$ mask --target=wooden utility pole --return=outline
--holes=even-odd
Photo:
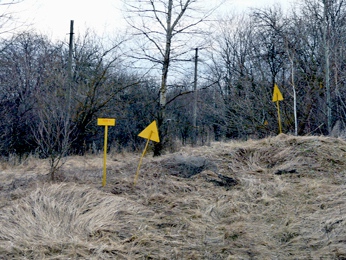
[[[70,25],[69,42],[69,52],[68,69],[69,77],[71,80],[72,76],[72,62],[73,46],[73,39],[74,21],[72,20],[70,21]]]
[[[72,64],[73,46],[73,37],[74,31],[73,33],[74,22],[72,19],[70,22],[69,48],[68,67],[68,84],[69,84],[67,96],[68,104],[68,116],[70,116],[71,102],[71,97],[72,79]]]
[[[198,97],[197,88],[197,78],[198,60],[198,48],[196,48],[195,51],[195,60],[194,79],[194,94],[193,113],[193,141],[192,139],[193,145],[196,145],[197,143],[197,132],[198,134],[197,127],[197,101]]]

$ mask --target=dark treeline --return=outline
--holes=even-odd
[[[191,60],[183,71],[171,64],[172,72],[167,91],[167,104],[165,108],[165,148],[169,150],[181,145],[191,144],[197,130],[197,145],[201,145],[217,140],[259,138],[278,134],[278,121],[276,104],[272,102],[273,86],[278,85],[284,97],[280,104],[283,133],[311,134],[328,135],[345,124],[346,118],[345,90],[346,69],[346,0],[304,0],[293,10],[283,12],[279,6],[252,10],[248,13],[220,19],[211,26],[213,32],[208,35],[208,43],[199,54],[197,116],[197,129],[193,125],[194,78]],[[34,153],[46,158],[53,154],[81,154],[100,151],[103,143],[103,128],[96,125],[97,117],[116,117],[116,126],[109,129],[109,149],[136,151],[143,148],[143,141],[137,136],[157,115],[160,86],[158,77],[148,69],[146,74],[130,65],[136,58],[127,54],[126,46],[131,46],[130,40],[119,40],[110,49],[105,49],[95,36],[88,35],[74,40],[71,77],[68,64],[69,53],[68,44],[51,42],[47,37],[28,32],[19,34],[0,42],[0,154],[4,156]],[[297,118],[297,126],[295,122],[295,107]]]

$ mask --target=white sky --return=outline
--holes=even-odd
[[[90,0],[25,0],[19,5],[13,6],[14,15],[26,23],[24,24],[40,33],[44,34],[51,38],[64,41],[68,39],[68,35],[70,27],[70,20],[74,20],[74,32],[81,35],[85,32],[86,28],[93,30],[100,36],[109,35],[116,35],[116,30],[121,29],[124,22],[122,21],[121,4],[121,0],[100,0],[96,1]],[[292,0],[228,0],[228,4],[222,8],[222,12],[233,12],[236,10],[242,10],[248,7],[266,7],[278,3],[287,8]],[[22,27],[24,31],[28,27]],[[204,0],[207,2],[212,0]]]

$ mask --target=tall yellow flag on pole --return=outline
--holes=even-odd
[[[283,98],[283,97],[282,93],[281,93],[277,84],[274,84],[274,88],[272,100],[274,102],[276,102],[278,115],[279,132],[281,135],[282,131],[281,120],[280,112],[279,101],[285,100]]]

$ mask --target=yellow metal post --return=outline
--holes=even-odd
[[[148,139],[144,150],[140,159],[139,165],[138,165],[134,181],[134,185],[136,185],[138,180],[140,167],[142,163],[143,158],[145,155],[150,139]]]
[[[152,133],[151,131],[151,134],[150,134],[148,139],[147,140],[145,148],[143,151],[142,155],[140,159],[139,166],[138,164],[137,170],[134,181],[134,187],[137,183],[137,179],[138,181],[140,167],[144,156],[145,156],[148,146]]]
[[[283,133],[282,132],[281,119],[280,112],[279,101],[276,101],[277,105],[278,117],[279,130],[279,134]]]
[[[106,184],[106,167],[107,153],[107,149],[108,133],[108,127],[109,126],[105,125],[104,143],[104,152],[103,169],[103,173],[102,186],[104,187]]]
[[[280,101],[284,100],[282,93],[281,93],[277,84],[274,84],[274,87],[272,101],[275,102],[276,102],[278,115],[279,132],[280,135],[282,132],[281,119],[280,114],[279,101]]]
[[[145,156],[148,146],[150,140],[157,142],[160,142],[158,130],[157,128],[156,121],[153,121],[150,125],[145,128],[138,136],[143,138],[147,139],[146,145],[144,150],[140,159],[139,166],[138,164],[137,170],[134,181],[134,187],[136,184],[139,176],[139,172],[142,161],[144,156]]]
[[[108,126],[115,126],[115,119],[109,118],[98,118],[97,121],[97,125],[101,126],[105,126],[104,141],[104,156],[103,167],[103,171],[102,186],[104,187],[106,184],[106,167],[107,149],[108,130]]]

